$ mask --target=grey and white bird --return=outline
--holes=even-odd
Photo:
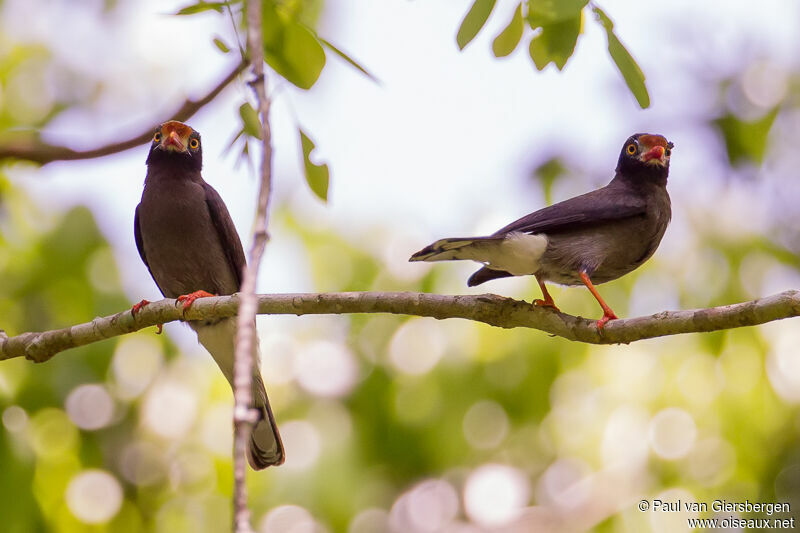
[[[546,281],[567,285],[585,285],[598,301],[605,314],[597,323],[598,329],[617,316],[599,295],[594,285],[614,280],[636,269],[652,256],[661,242],[671,218],[671,202],[666,188],[672,145],[662,135],[636,134],[627,139],[620,154],[614,178],[605,187],[544,208],[512,222],[490,236],[441,239],[414,254],[409,261],[473,260],[485,265],[469,278],[468,285],[474,286],[493,279],[534,274],[543,293],[543,299],[534,300],[534,304],[558,310],[545,285]]]
[[[136,209],[134,224],[135,241],[141,258],[162,294],[168,298],[177,298],[186,309],[198,298],[215,295],[228,295],[239,291],[246,262],[241,242],[229,213],[219,193],[201,177],[202,149],[200,135],[190,127],[177,121],[169,121],[159,126],[154,134],[147,160],[147,172],[141,201]],[[258,349],[256,345],[253,372],[253,398],[260,415],[253,429],[248,450],[248,462],[256,470],[284,462],[284,450],[258,366]],[[208,350],[229,382],[233,383],[234,340],[236,329],[235,317],[220,320],[187,322],[197,333],[199,342]],[[144,300],[133,307],[134,313],[149,302]]]

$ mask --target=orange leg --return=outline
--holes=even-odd
[[[597,300],[604,312],[603,317],[597,321],[597,327],[601,332],[607,322],[613,319],[618,319],[618,318],[613,311],[604,301],[592,283],[588,275],[584,272],[580,272],[580,276],[583,282]]]
[[[131,314],[135,317],[137,313],[141,311],[141,309],[150,304],[151,302],[143,298],[139,303],[133,305],[131,309]],[[163,330],[163,324],[157,324],[157,334],[161,334]]]
[[[557,306],[556,306],[552,297],[549,293],[544,282],[537,276],[536,278],[542,292],[544,299],[536,299],[533,301],[533,305],[539,307],[549,307],[557,312],[561,312],[560,311]]]
[[[183,309],[184,313],[190,308],[194,301],[200,298],[208,297],[212,297],[217,296],[204,290],[200,290],[184,295],[179,295],[176,302],[183,303]]]

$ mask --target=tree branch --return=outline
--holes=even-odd
[[[145,131],[131,138],[88,150],[77,150],[64,146],[50,144],[42,141],[36,137],[7,142],[0,144],[0,160],[8,159],[25,160],[43,165],[56,161],[81,160],[101,157],[124,151],[148,143],[151,139],[155,128],[149,125]],[[246,67],[246,63],[242,62],[238,65],[206,95],[198,100],[187,99],[180,107],[168,116],[172,119],[184,122],[217,97],[221,91],[235,79]]]
[[[532,306],[526,302],[490,294],[455,296],[405,292],[371,292],[268,294],[258,296],[258,314],[283,315],[385,313],[444,319],[460,318],[505,328],[526,328],[535,329],[570,340],[595,344],[617,344],[670,335],[723,330],[760,324],[800,315],[800,290],[790,290],[778,294],[747,302],[704,309],[663,312],[648,316],[609,321],[602,334],[597,332],[596,321]],[[10,338],[0,329],[0,360],[23,357],[36,362],[46,361],[61,351],[176,320],[196,320],[236,316],[240,300],[238,295],[198,299],[184,315],[174,299],[166,299],[148,305],[133,317],[129,310],[67,328],[36,333],[25,333]]]

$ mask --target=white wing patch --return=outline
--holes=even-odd
[[[533,235],[517,232],[512,232],[486,253],[484,262],[493,269],[506,271],[516,276],[533,274],[539,270],[539,260],[545,251],[548,243],[547,236],[540,234]]]

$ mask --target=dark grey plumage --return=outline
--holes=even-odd
[[[181,122],[171,121],[160,126],[155,135],[147,161],[148,170],[141,201],[136,210],[134,225],[135,240],[141,257],[163,295],[171,299],[201,291],[217,295],[233,294],[239,290],[245,265],[244,251],[228,210],[218,193],[201,177],[202,151],[199,134]],[[254,352],[253,391],[255,406],[261,410],[261,418],[253,429],[248,457],[252,468],[259,469],[283,463],[284,451],[257,364],[258,352]],[[233,342],[236,330],[234,318],[209,322],[192,321],[188,324],[197,332],[199,341],[211,354],[229,382],[233,383]]]
[[[607,186],[544,208],[519,219],[487,237],[455,238],[439,240],[413,255],[410,261],[434,261],[456,259],[470,259],[486,264],[469,278],[468,285],[473,286],[494,279],[518,275],[536,275],[546,298],[537,303],[555,307],[542,283],[549,281],[566,285],[587,284],[603,306],[606,318],[614,315],[590,285],[614,280],[634,270],[651,257],[659,245],[671,218],[671,203],[666,187],[672,144],[660,135],[635,134],[626,141],[619,159],[615,176]]]

